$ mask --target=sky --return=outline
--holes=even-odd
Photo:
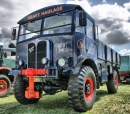
[[[78,4],[80,5],[92,16],[99,28],[99,39],[106,44],[123,55],[130,55],[130,1],[128,0],[47,0],[49,1],[43,0],[0,0],[0,44],[2,44],[6,47],[8,46],[9,42],[13,42],[11,40],[11,28],[17,26],[18,26],[17,23],[20,19],[24,17],[30,13],[41,8],[52,5],[57,4]]]

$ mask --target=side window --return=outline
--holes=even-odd
[[[87,17],[87,24],[86,29],[87,37],[93,39],[94,41],[94,35],[93,28],[93,24]]]
[[[76,14],[76,20],[75,25],[76,29],[75,27],[75,32],[85,33],[85,28],[80,26],[79,23],[79,13],[81,12],[77,11]]]

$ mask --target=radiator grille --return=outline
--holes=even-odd
[[[47,56],[46,51],[47,53],[47,49],[45,48],[47,48],[47,44],[46,41],[40,41],[39,43],[38,41],[37,48],[34,43],[29,43],[28,46],[28,68],[37,68],[38,69],[46,67],[41,63],[41,60],[42,58]]]
[[[30,43],[29,45],[28,43],[28,68],[35,68],[36,64],[35,65],[36,56],[35,58],[36,48],[34,43]]]
[[[38,43],[37,48],[37,66],[38,70],[40,68],[46,67],[41,63],[41,59],[44,57],[46,57],[46,41],[42,41]]]

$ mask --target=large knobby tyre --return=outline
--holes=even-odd
[[[93,71],[89,66],[86,66],[81,68],[78,76],[70,76],[68,87],[68,97],[70,98],[68,98],[70,106],[76,111],[83,112],[91,109],[95,101],[96,95],[96,80],[95,75]]]
[[[113,74],[113,77],[112,78],[108,80],[107,85],[107,87],[108,93],[112,93],[113,94],[117,92],[118,88],[118,74],[116,70],[115,70]]]
[[[11,84],[10,80],[7,76],[2,74],[1,76],[0,74],[0,97],[6,97],[9,93],[11,88]]]
[[[40,98],[35,98],[27,99],[25,96],[25,91],[28,85],[28,82],[24,80],[23,81],[23,76],[20,76],[20,75],[16,77],[14,81],[14,90],[13,88],[14,92],[14,95],[17,101],[22,104],[26,105],[27,104],[33,104],[38,102]]]

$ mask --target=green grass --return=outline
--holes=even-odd
[[[124,84],[122,84],[119,86],[118,93],[114,94],[109,94],[108,95],[107,90],[105,85],[103,86],[98,90],[97,91],[97,95],[96,100],[92,109],[84,113],[81,113],[73,111],[74,110],[70,108],[68,104],[67,91],[65,93],[65,91],[52,95],[43,96],[37,104],[29,105],[22,105],[17,102],[12,93],[7,96],[9,97],[1,98],[0,99],[0,114],[129,114],[130,112],[130,85]]]

